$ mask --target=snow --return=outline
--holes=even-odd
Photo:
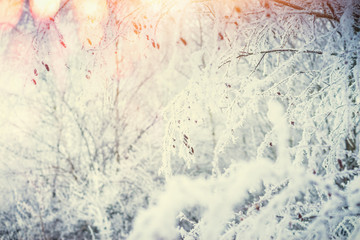
[[[0,227],[0,239],[128,239],[132,240],[189,239],[358,239],[360,235],[359,208],[359,98],[359,34],[357,28],[360,7],[356,0],[306,1],[295,0],[203,1],[157,1],[71,0],[52,3],[37,10],[47,10],[50,17],[38,16],[29,1],[20,1],[22,14],[20,18],[7,19],[8,15],[0,10],[0,32]],[[0,7],[9,7],[7,1],[2,1]]]

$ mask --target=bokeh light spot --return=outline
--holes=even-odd
[[[0,29],[8,29],[16,25],[19,20],[20,17],[22,12],[23,0],[0,0]]]
[[[30,8],[31,12],[35,18],[40,19],[42,19],[54,16],[58,10],[60,6],[61,0],[31,0],[29,1],[30,5]]]

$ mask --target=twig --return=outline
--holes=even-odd
[[[250,76],[254,73],[264,58],[266,54],[264,53],[262,56],[253,70],[249,75]]]
[[[324,13],[313,11],[307,11],[307,14],[312,15],[319,18],[325,18],[331,20],[335,20],[336,22],[340,22],[340,20],[337,16],[333,15],[331,15]],[[285,6],[298,10],[306,10],[306,9],[302,7],[282,0],[270,0],[272,1]]]
[[[268,50],[257,52],[242,52],[237,56],[235,57],[238,59],[242,57],[252,56],[253,55],[261,54],[263,55],[262,59],[265,55],[265,54],[274,53],[286,52],[297,53],[308,53],[322,55],[323,53],[322,51],[314,50],[308,50],[290,49],[270,49],[272,50]],[[219,66],[218,69],[219,69],[224,65],[230,63],[231,61],[232,60],[228,59]],[[329,54],[332,56],[338,56],[339,54],[334,52]],[[261,58],[260,62],[262,60]],[[257,63],[260,64],[260,63],[261,62]],[[256,68],[258,66],[257,64]]]
[[[124,155],[129,152],[133,149],[133,145],[134,145],[142,138],[143,134],[144,134],[153,126],[154,126],[158,119],[158,116],[155,116],[155,117],[151,123],[144,129],[140,131],[140,132],[134,141],[127,147],[125,151],[123,151],[123,155]]]

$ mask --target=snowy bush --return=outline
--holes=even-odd
[[[360,237],[359,148],[359,78],[360,4],[355,0],[320,0],[178,1],[148,0],[130,1],[100,0],[18,1],[0,1],[0,9],[1,107],[0,164],[1,178],[0,239],[7,239],[230,239],[356,239]]]

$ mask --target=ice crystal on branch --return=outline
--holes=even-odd
[[[175,1],[58,0],[0,1],[0,73],[1,91],[0,144],[1,198],[0,238],[61,239],[75,238],[94,239],[298,239],[357,239],[359,235],[359,84],[359,46],[360,4],[354,0],[325,0]]]

